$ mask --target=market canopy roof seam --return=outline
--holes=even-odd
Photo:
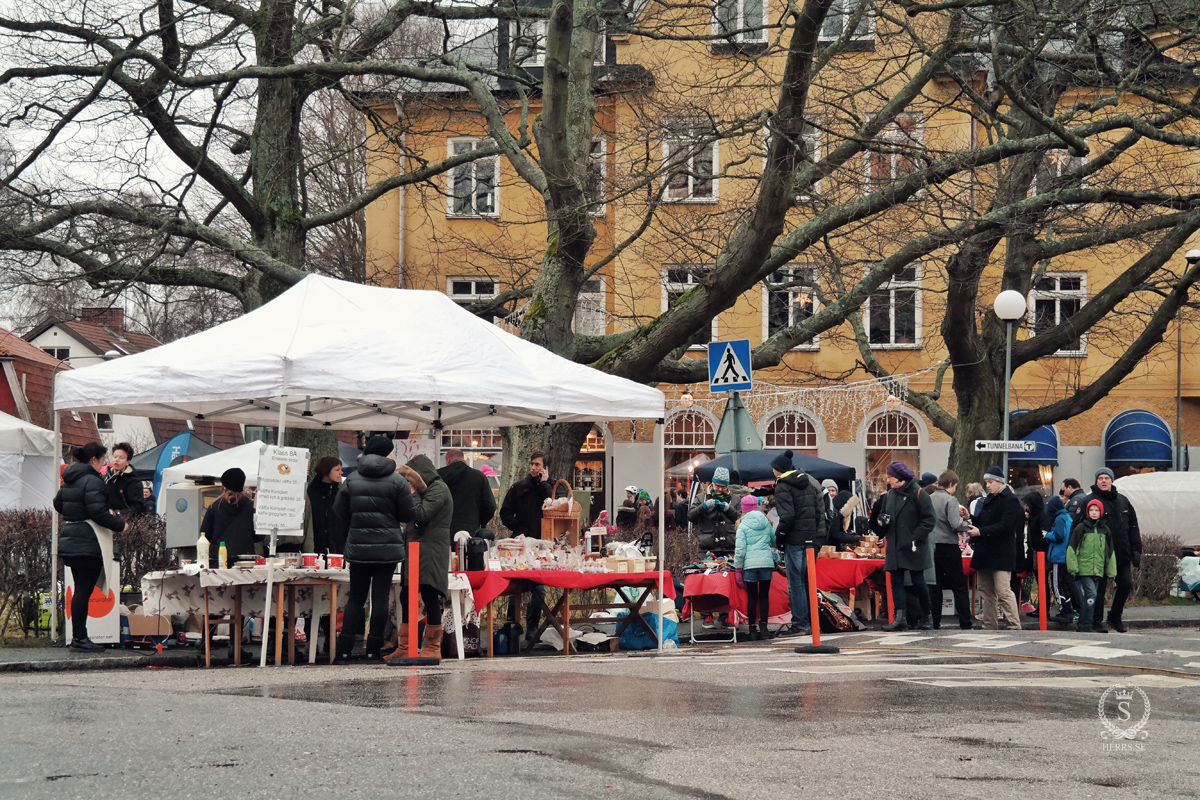
[[[391,427],[407,430],[626,419],[661,419],[665,411],[665,396],[659,390],[571,362],[476,317],[439,292],[372,287],[312,275],[262,307],[216,327],[164,346],[59,375],[55,393],[55,407],[182,419],[219,419],[257,425],[277,425],[282,401],[288,427],[380,430]]]

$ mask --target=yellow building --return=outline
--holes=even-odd
[[[609,258],[586,288],[575,322],[577,333],[614,333],[646,323],[701,278],[755,193],[763,166],[765,126],[747,123],[772,103],[784,55],[757,56],[777,34],[768,28],[713,42],[664,42],[637,36],[609,36],[598,59],[597,110],[593,144],[595,262]],[[789,351],[780,367],[755,373],[756,389],[744,397],[768,448],[789,448],[850,465],[877,484],[888,461],[905,460],[918,472],[939,472],[947,466],[951,437],[904,401],[908,392],[932,390],[946,352],[939,330],[945,307],[944,250],[922,256],[870,296],[861,313],[870,353],[895,379],[869,380],[849,322]],[[529,284],[547,243],[543,200],[502,156],[494,155],[456,168],[430,182],[391,192],[367,209],[368,275],[377,284],[443,291],[462,304],[477,303]],[[1121,472],[1171,468],[1178,442],[1195,441],[1200,418],[1200,374],[1190,353],[1198,328],[1185,322],[1179,362],[1174,328],[1132,375],[1092,409],[1036,433],[1037,452],[1010,460],[1013,485],[1051,487],[1064,477],[1077,477],[1086,487],[1101,464]],[[905,242],[966,219],[996,190],[996,171],[986,167],[935,185],[862,226],[845,225],[826,247],[814,247],[737,300],[694,339],[699,358],[709,340],[749,339],[752,346],[816,311],[839,277],[859,275]],[[796,194],[796,220],[871,193],[915,170],[923,153],[943,155],[982,146],[989,134],[953,80],[938,72],[879,138],[893,148],[861,154]],[[924,64],[911,36],[871,16],[849,35],[834,14],[821,34],[846,44],[814,87],[804,144],[815,162],[835,152],[861,121],[882,108]],[[385,98],[375,109],[386,120],[403,114],[407,160],[378,139],[370,168],[373,181],[426,162],[490,147],[488,126],[466,92],[442,87]],[[1018,340],[1069,318],[1150,247],[1127,242],[1055,258],[1034,279]],[[1140,329],[1136,317],[1120,316],[1051,356],[1020,368],[1013,377],[1012,409],[1041,407],[1104,371]],[[668,387],[667,474],[680,481],[711,451],[723,399],[708,396],[705,385]],[[608,489],[614,446],[651,439],[650,426],[598,425],[577,466],[576,484]],[[1091,184],[1162,185],[1167,169],[1192,171],[1196,165],[1177,153],[1151,160],[1141,146],[1117,157],[1111,169],[1088,177]],[[475,57],[493,57],[504,68],[515,43],[534,39],[523,64],[535,78],[541,68],[537,26],[514,24],[491,31],[463,47]],[[495,92],[510,131],[519,132],[541,109],[535,97],[525,107],[512,87],[498,81]],[[1033,178],[1032,194],[1087,164],[1087,160],[1051,150]],[[500,446],[495,431],[446,432],[446,442],[487,456]],[[718,24],[695,7],[682,7],[665,23],[700,36]],[[985,277],[976,313],[990,309],[1000,278],[999,267]],[[739,1],[730,13],[747,28],[757,26],[761,5]],[[1082,207],[1063,229],[1109,224]],[[1088,141],[1096,154],[1112,149],[1120,134],[1103,131]],[[665,162],[686,165],[662,185],[653,182]],[[954,414],[948,376],[939,403]],[[916,21],[936,38],[940,17]],[[1086,98],[1092,90],[1073,89],[1063,104]],[[496,323],[519,325],[520,308]]]

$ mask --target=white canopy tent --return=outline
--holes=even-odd
[[[1200,473],[1186,472],[1158,472],[1125,476],[1114,482],[1114,486],[1129,499],[1137,515],[1140,530],[1143,536],[1150,534],[1179,535],[1185,545],[1200,544],[1200,535],[1196,534],[1195,521],[1200,514]]]
[[[252,441],[243,445],[214,453],[166,468],[162,472],[162,489],[156,499],[156,510],[160,516],[166,514],[166,488],[171,485],[185,481],[187,475],[201,475],[219,478],[225,470],[237,467],[243,470],[247,477],[246,482],[247,486],[257,486],[260,457],[267,446],[262,441]]]
[[[50,509],[56,489],[55,433],[0,411],[0,509],[41,510]]]
[[[58,375],[54,393],[56,409],[88,410],[165,418],[222,420],[247,424],[358,430],[421,430],[564,422],[663,419],[666,404],[661,391],[569,361],[474,316],[439,292],[379,288],[311,275],[263,307],[214,328],[154,349]],[[660,509],[659,553],[663,552],[664,515]],[[662,442],[661,424],[655,436]]]

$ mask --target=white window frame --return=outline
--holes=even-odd
[[[500,164],[498,155],[495,155],[455,167],[447,172],[447,218],[494,218],[499,216],[499,198]],[[493,168],[493,182],[491,192],[492,210],[481,212],[477,209],[475,185],[478,179],[478,170],[489,163]],[[471,170],[473,184],[471,194],[471,213],[464,213],[456,210],[456,183],[458,171],[465,169]],[[492,140],[484,137],[452,137],[447,140],[447,157],[455,157],[456,145],[470,143],[472,150],[492,145]]]
[[[826,44],[839,40],[844,30],[844,22],[840,21],[843,16],[847,17],[851,15],[858,2],[873,2],[869,0],[833,0],[818,35],[818,42]],[[860,24],[865,30],[857,31],[846,41],[853,42],[873,41],[875,35],[875,15],[873,9],[868,9]],[[828,27],[833,20],[839,20],[839,30],[834,36]]]
[[[812,315],[820,311],[820,303],[818,295],[818,269],[811,265],[797,264],[788,266],[767,277],[762,283],[762,337],[764,341],[770,337],[770,298],[773,293],[786,291],[789,297],[797,292],[793,289],[780,291],[770,289],[771,279],[782,273],[788,273],[781,282],[795,280],[797,273],[807,272],[812,290]],[[819,336],[814,336],[812,340],[794,346],[791,351],[817,351],[820,346]],[[789,327],[795,324],[794,305],[789,299],[788,305]],[[803,273],[799,277],[803,279]]]
[[[1052,149],[1042,154],[1042,158],[1031,182],[1030,196],[1036,196],[1041,193],[1038,187],[1038,178],[1045,166],[1050,168],[1044,171],[1052,172],[1055,178],[1061,177],[1065,173],[1084,166],[1088,163],[1088,156],[1071,156],[1067,149]],[[1086,188],[1088,184],[1087,178],[1085,175],[1080,183],[1080,188]]]
[[[709,142],[704,141],[710,135],[708,126],[703,130],[698,126],[682,124],[669,126],[664,130],[662,148],[663,173],[662,199],[663,203],[715,203],[719,201],[720,139],[716,138]],[[697,158],[706,152],[711,153],[711,195],[696,195],[697,184],[704,182],[695,175]],[[672,196],[671,175],[675,171],[674,167],[685,167],[686,171],[681,177],[687,181],[687,196]],[[688,153],[686,160],[673,158],[672,151],[684,151]]]
[[[870,347],[874,350],[888,350],[921,349],[923,341],[923,315],[922,266],[919,262],[912,265],[915,271],[915,278],[911,280],[898,280],[896,276],[882,285],[871,294],[864,303],[862,313],[864,325]],[[914,342],[896,342],[896,291],[914,291]],[[872,296],[878,292],[889,292],[889,341],[885,343],[870,343],[871,327],[871,312]]]
[[[670,293],[683,294],[698,283],[699,279],[692,271],[698,269],[693,266],[679,265],[663,266],[662,279],[662,312],[666,312],[670,304]],[[711,322],[710,335],[710,342],[719,341],[718,327],[718,317],[714,316]],[[674,271],[681,272],[687,275],[688,280],[682,282],[669,280],[670,273]],[[707,343],[702,344],[692,344],[688,346],[688,350],[707,350]]]
[[[1036,280],[1029,293],[1030,321],[1028,327],[1028,334],[1030,338],[1036,337],[1036,305],[1038,301],[1050,301],[1055,303],[1054,326],[1063,322],[1061,300],[1078,300],[1080,310],[1087,304],[1087,273],[1074,271],[1045,272]],[[1080,280],[1080,288],[1076,290],[1063,290],[1058,288],[1052,290],[1036,288],[1038,281],[1046,279],[1056,280],[1056,286],[1061,286],[1061,278],[1071,278]],[[1079,334],[1080,345],[1078,349],[1061,349],[1052,354],[1054,357],[1083,358],[1087,356],[1087,336],[1085,331]]]
[[[488,276],[451,276],[446,278],[446,295],[457,304],[464,307],[480,301],[495,298],[499,293],[499,279]],[[453,286],[457,282],[470,282],[472,291],[468,293],[456,293]],[[478,283],[492,283],[492,293],[482,293],[478,291]]]
[[[600,336],[607,333],[606,278],[601,275],[596,275],[588,279],[580,289],[575,314],[572,325],[575,333],[579,335],[591,335]],[[598,329],[592,330],[581,330],[581,312],[586,311],[590,314],[595,314],[599,321]],[[585,298],[590,298],[587,302],[592,303],[592,308],[584,309]],[[598,291],[588,291],[588,284],[594,284]]]
[[[510,67],[518,66],[523,68],[544,67],[546,34],[546,20],[542,19],[524,20],[517,19],[510,22],[509,51],[509,59]],[[521,39],[530,39],[532,44],[531,55],[519,62],[514,59],[516,51],[516,43]],[[526,35],[523,31],[529,31]]]
[[[773,449],[782,447],[792,449],[818,451],[820,441],[820,431],[810,416],[800,411],[787,408],[773,412],[763,421],[761,435],[764,442],[764,447]],[[792,443],[781,444],[768,442],[768,438],[772,435],[769,430],[774,423],[785,418],[794,418],[806,424],[812,430],[812,445]],[[780,436],[786,434],[774,434]]]
[[[810,158],[814,164],[819,162],[822,157],[822,139],[819,118],[804,121],[804,128],[801,134],[801,140]],[[811,203],[815,197],[821,195],[821,181],[819,180],[809,188],[810,194],[798,192],[794,195],[794,203],[799,204]],[[766,169],[767,152],[770,144],[770,129],[764,127],[762,134],[763,156],[763,171]]]
[[[727,41],[746,43],[764,43],[768,40],[766,28],[769,12],[769,0],[758,0],[761,4],[761,19],[757,20],[746,19],[746,0],[714,0],[713,8],[712,31],[713,35]],[[723,6],[730,6],[734,8],[735,19],[731,30],[738,31],[742,29],[757,28],[757,30],[749,30],[734,34],[727,34],[720,17],[720,12]]]
[[[924,115],[917,113],[907,113],[899,115],[882,130],[878,133],[876,139],[886,144],[914,146],[920,150],[924,151]],[[889,183],[897,180],[901,175],[898,170],[898,164],[902,154],[898,152],[882,153],[864,149],[863,173],[864,183],[864,194],[868,195],[882,187],[874,186],[872,178],[872,161],[877,158],[887,158],[889,162]],[[911,139],[899,126],[900,121],[916,121],[915,133]],[[917,160],[911,158],[913,171],[920,169]],[[913,197],[919,197],[924,193],[921,189]]]
[[[588,212],[594,216],[605,216],[607,209],[605,200],[607,193],[607,165],[608,157],[606,137],[597,137],[592,140],[589,155],[589,172],[594,165],[598,167],[598,182],[599,202],[588,202]],[[584,195],[588,194],[586,186]]]

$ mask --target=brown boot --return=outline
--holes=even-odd
[[[384,662],[394,659],[408,657],[408,625],[401,625],[397,634],[397,649],[384,657]]]
[[[441,659],[441,643],[443,636],[443,630],[442,626],[427,625],[424,634],[424,645],[419,654],[419,657]]]

